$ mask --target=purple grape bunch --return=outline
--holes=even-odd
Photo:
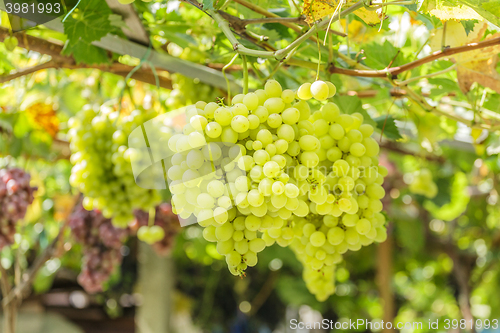
[[[129,229],[115,228],[111,222],[111,219],[106,219],[99,211],[95,210],[87,211],[83,206],[79,205],[71,215],[69,221],[69,226],[76,241],[83,245],[83,256],[82,269],[78,279],[79,284],[89,293],[95,293],[103,290],[103,285],[107,282],[114,271],[121,264],[122,258],[120,250],[124,242],[129,235]]]
[[[31,176],[26,172],[19,168],[2,168],[0,171],[0,249],[14,243],[14,236],[16,232],[16,223],[20,220],[24,218],[28,207],[34,200],[34,192],[38,189],[35,187],[31,187],[30,182]]]

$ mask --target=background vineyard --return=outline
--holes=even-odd
[[[88,332],[241,331],[285,331],[292,317],[303,321],[363,319],[405,322],[452,319],[499,319],[500,212],[498,202],[500,82],[498,71],[500,1],[439,0],[380,2],[290,1],[139,1],[124,5],[115,0],[68,1],[67,7],[76,9],[61,23],[61,18],[15,33],[11,27],[28,27],[29,22],[16,19],[1,10],[0,42],[0,178],[14,168],[31,176],[30,187],[23,181],[17,198],[3,193],[0,181],[0,267],[4,318],[18,312],[21,323],[35,306],[42,319],[48,310],[61,313]],[[302,276],[302,265],[290,250],[276,244],[260,253],[257,265],[247,270],[244,278],[232,276],[214,244],[206,241],[198,224],[181,228],[169,207],[170,193],[153,193],[130,184],[127,200],[119,201],[110,215],[121,209],[121,230],[112,225],[107,212],[89,212],[77,180],[71,178],[76,149],[69,141],[77,118],[89,123],[98,116],[86,110],[103,106],[118,112],[128,120],[105,123],[102,139],[95,132],[89,140],[104,140],[118,129],[127,135],[136,124],[198,102],[227,102],[241,91],[263,89],[266,81],[273,79],[292,91],[317,78],[334,83],[337,94],[331,99],[344,114],[359,113],[375,130],[373,137],[380,146],[379,163],[389,170],[385,180],[384,213],[388,240],[347,253],[335,271],[335,294],[320,303],[307,288]],[[137,232],[154,213],[154,222],[167,236],[150,246],[137,239]],[[6,208],[13,200],[21,211],[30,204],[22,220]],[[110,143],[103,154],[118,152]],[[117,163],[128,167],[125,153]],[[92,258],[107,259],[92,266]],[[312,100],[313,109],[321,103]]]

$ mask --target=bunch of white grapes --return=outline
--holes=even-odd
[[[333,83],[320,81],[304,84],[296,91],[283,89],[277,81],[271,80],[266,83],[264,88],[247,94],[235,95],[230,106],[199,102],[187,109],[188,124],[184,126],[182,134],[172,135],[167,144],[174,153],[167,174],[170,184],[174,212],[184,219],[194,215],[201,226],[205,228],[203,234],[207,240],[217,242],[217,250],[225,257],[230,270],[234,275],[242,275],[247,267],[257,264],[257,253],[276,242],[283,247],[290,246],[304,265],[304,278],[309,289],[322,301],[334,292],[334,265],[342,261],[342,254],[349,250],[355,251],[376,241],[380,242],[386,239],[385,220],[380,199],[386,194],[381,185],[388,170],[378,164],[379,145],[371,136],[374,130],[370,124],[364,124],[362,114],[342,114],[337,105],[331,102],[322,103],[320,109],[313,112],[307,100],[325,101],[337,92]]]
[[[120,116],[118,112],[106,106],[97,107],[87,106],[77,115],[69,120],[69,131],[70,147],[72,154],[70,159],[74,166],[70,178],[70,184],[84,194],[83,207],[88,210],[99,209],[105,218],[111,218],[114,226],[125,227],[134,220],[133,209],[141,209],[147,211],[158,204],[161,200],[158,190],[146,189],[137,186],[132,172],[131,161],[135,151],[128,148],[128,136],[133,129],[152,117],[154,113],[135,110],[129,115]]]

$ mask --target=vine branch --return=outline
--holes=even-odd
[[[19,32],[13,35],[18,37],[19,44],[18,46],[26,49],[51,56],[51,60],[45,63],[25,69],[20,70],[4,76],[0,76],[0,84],[45,69],[75,69],[90,68],[108,72],[125,77],[127,76],[134,67],[117,62],[109,64],[92,65],[84,64],[77,64],[75,59],[61,54],[64,46],[43,39],[28,35]],[[155,85],[156,83],[154,75],[149,67],[144,66],[132,75],[133,79],[150,84]],[[170,79],[160,75],[159,77],[160,85],[162,88],[172,89],[172,83]],[[0,41],[2,41],[7,37],[11,35],[8,29],[0,27]]]
[[[274,51],[275,52],[249,49],[241,44],[236,38],[230,28],[228,21],[223,18],[220,14],[212,10],[206,10],[209,14],[218,24],[221,30],[231,43],[233,45],[233,49],[240,54],[265,58],[274,58],[277,60],[281,60],[291,51],[315,34],[318,28],[320,30],[328,26],[330,22],[329,17],[314,25],[305,33],[292,42],[285,48]],[[360,0],[350,7],[343,11],[331,21],[336,21],[345,16],[364,6],[363,0]]]
[[[435,52],[430,55],[404,65],[395,67],[388,68],[381,70],[367,70],[347,69],[338,67],[332,64],[328,69],[329,73],[334,74],[341,74],[351,76],[364,77],[385,78],[389,76],[394,77],[403,72],[411,70],[424,64],[445,57],[455,54],[467,52],[484,48],[497,45],[500,45],[500,37],[497,37],[479,42],[467,44],[463,46],[448,48]]]

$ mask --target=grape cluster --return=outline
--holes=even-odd
[[[212,103],[199,102],[187,109],[188,124],[184,126],[182,133],[174,135],[168,140],[168,146],[174,153],[167,173],[174,212],[184,219],[193,215],[204,229],[203,234],[207,240],[217,242],[217,251],[225,257],[230,270],[234,275],[242,275],[247,267],[257,263],[257,253],[276,242],[281,246],[291,246],[305,266],[304,276],[311,291],[318,295],[332,293],[334,265],[342,260],[342,254],[349,250],[355,251],[375,241],[380,242],[386,238],[385,221],[380,200],[386,194],[381,185],[388,170],[378,164],[379,145],[371,136],[374,130],[359,113],[342,114],[337,105],[330,102],[323,103],[319,110],[313,111],[307,101],[312,98],[322,102],[336,93],[335,86],[329,82],[318,81],[304,84],[297,91],[283,90],[278,82],[271,80],[266,83],[264,88],[251,93],[236,95],[229,106]]]
[[[36,188],[30,186],[30,175],[21,169],[17,168],[4,168],[0,170],[0,249],[14,243],[14,237],[16,230],[16,223],[20,220],[24,218],[28,207],[33,201]]]
[[[430,199],[434,198],[437,194],[438,190],[437,186],[433,180],[432,174],[430,170],[426,168],[420,170],[413,173],[412,176],[412,180],[409,186],[409,190],[413,193],[417,194],[422,195]]]
[[[122,258],[120,251],[123,243],[129,235],[129,229],[116,228],[112,223],[110,219],[105,218],[99,211],[95,210],[89,211],[79,204],[69,218],[69,224],[72,234],[76,241],[82,244],[83,250],[83,260],[81,273],[78,277],[78,281],[85,290],[90,293],[94,293],[102,291],[103,285],[107,281],[118,265],[120,265]]]
[[[160,197],[158,191],[151,189],[144,189],[136,185],[130,161],[133,157],[134,150],[128,148],[128,135],[138,126],[153,116],[152,112],[135,110],[129,115],[120,117],[118,112],[104,106],[99,109],[87,105],[79,114],[68,122],[69,126],[70,148],[72,152],[71,161],[74,165],[70,179],[70,184],[78,189],[84,194],[83,205],[87,210],[99,209],[106,218],[111,218],[115,225],[124,227],[133,220],[133,209],[140,209],[147,210],[160,202]]]
[[[129,228],[133,229],[137,229],[137,238],[150,244],[158,255],[168,255],[173,247],[176,235],[180,232],[180,226],[178,218],[172,211],[172,206],[168,203],[162,203],[155,208],[155,213],[153,225],[149,226],[149,213],[140,210],[134,211],[135,219],[135,223]],[[159,232],[154,230],[160,230]]]

